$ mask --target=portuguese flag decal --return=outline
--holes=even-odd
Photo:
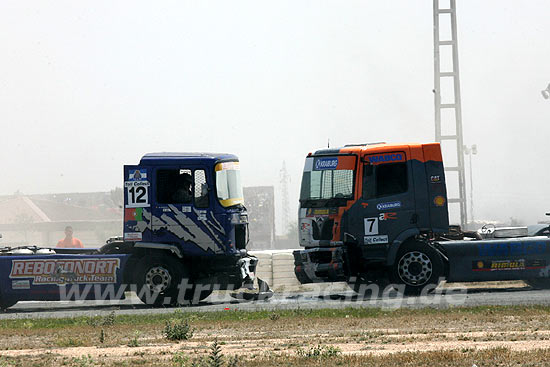
[[[143,208],[125,208],[124,221],[139,221],[143,220],[142,214],[143,210]]]

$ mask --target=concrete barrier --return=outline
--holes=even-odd
[[[273,283],[272,258],[272,251],[268,250],[263,250],[261,251],[249,251],[250,254],[257,257],[259,261],[256,271],[256,276],[265,281],[271,286]]]
[[[252,255],[258,257],[259,261],[256,271],[256,276],[269,283],[272,289],[276,290],[281,288],[298,287],[301,285],[294,274],[294,259],[292,254],[293,248],[288,250],[274,250],[252,251],[248,252]]]

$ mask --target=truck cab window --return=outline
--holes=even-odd
[[[365,165],[363,171],[363,199],[370,199],[394,195],[406,192],[408,189],[407,166],[405,161],[398,163],[394,163],[382,164],[373,166],[369,165]]]
[[[156,192],[157,198],[157,202],[163,204],[191,204],[193,196],[192,193],[192,175],[191,170],[185,169],[162,169],[157,171],[157,187]]]
[[[321,171],[315,171],[305,172],[303,176],[303,182],[301,190],[301,200],[314,200],[340,198],[349,199],[353,198],[353,179],[354,175],[352,170],[325,170]]]
[[[205,170],[195,170],[194,175],[194,192],[195,206],[198,208],[209,208],[208,188]]]

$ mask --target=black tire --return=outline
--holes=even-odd
[[[438,251],[425,242],[415,241],[413,242],[405,243],[399,250],[391,272],[391,281],[395,284],[407,295],[420,295],[424,289],[433,290],[439,283],[444,274],[444,265],[443,260]]]
[[[535,289],[541,289],[545,290],[550,289],[550,278],[532,278],[534,279],[530,279],[524,280],[525,283]]]
[[[196,304],[208,297],[213,291],[211,284],[207,289],[202,285],[191,284],[190,275],[183,262],[171,256],[161,255],[156,255],[149,257],[145,257],[139,260],[135,267],[135,282],[137,286],[138,297],[146,304],[155,307],[172,307],[181,304]],[[184,278],[187,280],[185,291],[182,295],[178,287]],[[201,287],[199,292],[197,287]],[[157,287],[156,291],[155,295],[155,287]]]
[[[182,262],[171,256],[157,255],[146,256],[139,260],[135,268],[135,276],[134,280],[137,286],[137,293],[141,300],[146,304],[154,307],[171,306],[176,306],[178,303],[179,285],[183,278],[189,279],[189,274]]]

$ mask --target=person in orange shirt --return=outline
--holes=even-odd
[[[78,238],[74,237],[73,236],[73,229],[70,225],[65,228],[65,238],[61,240],[59,240],[56,247],[59,248],[84,248],[83,244],[82,243]]]

